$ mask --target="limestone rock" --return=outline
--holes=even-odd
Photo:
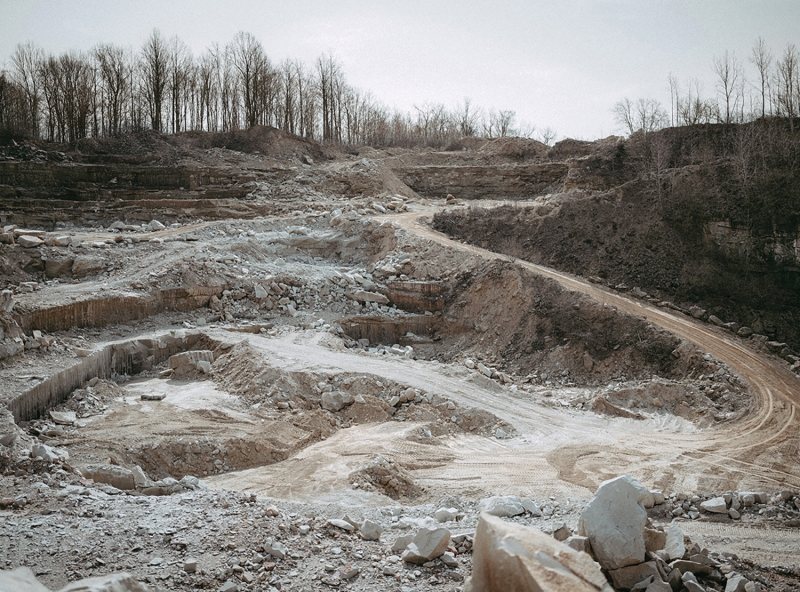
[[[706,512],[713,513],[727,513],[728,509],[724,497],[719,496],[705,501],[700,504],[700,508]]]
[[[589,538],[594,552],[600,564],[607,569],[616,569],[644,562],[645,553],[644,530],[647,518],[647,514],[641,502],[648,495],[652,495],[635,479],[627,474],[623,476],[603,482],[580,516],[578,534]]]
[[[608,571],[615,588],[619,588],[629,590],[642,581],[647,579],[651,576],[661,578],[655,563],[652,561]]]
[[[575,550],[534,528],[504,521],[483,511],[478,522],[473,549],[473,573],[464,587],[464,592],[501,592],[534,590],[544,592],[595,592],[603,589],[607,590],[608,586],[599,566],[589,555]]]
[[[747,578],[739,574],[732,574],[727,581],[725,589],[725,592],[746,592],[746,585],[750,582]]]
[[[351,394],[339,391],[334,391],[323,393],[320,402],[321,407],[329,411],[336,412],[353,403],[354,399]]]
[[[443,528],[435,529],[421,528],[415,535],[413,540],[408,545],[401,557],[405,562],[421,564],[425,563],[440,556],[446,551],[450,541],[451,535],[449,530]]]
[[[54,423],[61,425],[74,425],[77,420],[76,413],[73,411],[62,412],[51,410],[50,409],[49,414]]]
[[[494,496],[481,500],[478,506],[479,510],[495,516],[506,517],[510,517],[522,514],[526,511],[520,500],[517,496]]]
[[[7,592],[51,592],[48,588],[38,582],[32,571],[27,567],[20,567],[12,570],[0,570],[0,591]]]
[[[381,526],[377,523],[367,519],[360,524],[359,529],[362,539],[367,540],[375,541],[379,540],[382,532]]]
[[[645,547],[648,552],[653,552],[664,549],[666,542],[666,534],[661,530],[650,528],[646,528],[644,532],[645,543]]]
[[[588,537],[577,535],[572,535],[562,542],[568,546],[576,550],[577,551],[581,551],[591,555],[591,546]]]
[[[331,525],[339,528],[349,532],[353,532],[356,528],[351,523],[345,520],[339,519],[330,519],[326,522]]]
[[[153,231],[158,231],[163,230],[165,229],[165,225],[160,222],[156,220],[152,220],[147,226],[148,230]]]
[[[533,516],[537,516],[538,517],[544,515],[540,509],[536,503],[532,500],[527,498],[521,498],[520,502],[524,509]]]
[[[41,239],[34,236],[23,235],[17,238],[17,243],[21,246],[25,248],[33,248],[38,247],[42,245],[44,241]]]
[[[668,556],[670,561],[682,558],[686,551],[684,541],[684,533],[676,523],[672,522],[665,530],[666,537],[664,549]]]
[[[123,490],[133,490],[136,486],[136,482],[132,471],[116,465],[88,465],[79,469],[83,476],[96,482],[109,484],[118,489]]]
[[[455,508],[441,508],[436,511],[434,515],[437,521],[441,523],[456,520],[459,511]]]
[[[355,300],[362,302],[375,302],[379,304],[389,304],[389,299],[384,295],[379,293],[362,290],[358,290],[353,293],[352,298]]]

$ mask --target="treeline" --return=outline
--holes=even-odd
[[[370,95],[348,85],[341,64],[330,55],[321,55],[310,68],[296,59],[274,64],[254,35],[240,31],[227,46],[213,45],[198,57],[177,37],[166,39],[155,29],[138,52],[111,44],[100,44],[90,51],[48,55],[30,42],[18,45],[4,70],[0,71],[0,134],[44,139],[57,142],[73,142],[86,136],[112,136],[149,129],[172,134],[196,129],[212,132],[246,129],[255,125],[272,126],[309,139],[345,145],[402,146],[445,146],[466,136],[532,135],[534,129],[519,129],[514,111],[486,111],[474,108],[467,98],[454,110],[437,103],[416,106],[412,114],[391,110]],[[549,145],[556,137],[548,127],[539,137]]]
[[[711,94],[706,94],[700,79],[691,78],[681,83],[674,74],[669,73],[670,106],[667,110],[658,100],[650,98],[624,99],[615,104],[613,111],[617,124],[631,135],[639,131],[646,133],[669,127],[714,123],[743,123],[760,118],[778,117],[788,119],[791,131],[794,131],[795,120],[800,114],[800,54],[795,45],[790,43],[777,56],[760,37],[744,61],[727,51],[711,60],[715,78],[715,87]]]

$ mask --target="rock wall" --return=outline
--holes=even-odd
[[[566,163],[538,163],[534,164],[502,165],[497,166],[485,165],[450,165],[398,167],[394,169],[398,177],[416,192],[426,197],[443,198],[449,193],[460,199],[522,199],[549,192],[562,184],[567,175],[570,166]]]
[[[741,258],[745,258],[752,254],[761,257],[765,255],[781,263],[800,264],[800,235],[778,234],[762,237],[753,237],[749,230],[733,227],[728,220],[708,222],[704,228],[704,235],[707,241],[715,243],[725,255]]]
[[[49,409],[64,401],[70,393],[93,377],[107,378],[113,374],[133,374],[163,362],[172,355],[192,348],[201,338],[201,333],[187,333],[180,335],[167,335],[149,339],[142,339],[108,345],[84,358],[80,358],[75,364],[53,375],[9,401],[6,406],[13,415],[16,422],[32,420],[39,417]]]

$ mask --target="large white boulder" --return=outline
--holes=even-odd
[[[645,547],[644,532],[647,516],[643,504],[651,494],[634,478],[627,474],[602,483],[583,511],[578,524],[579,534],[589,538],[593,550],[601,566],[607,569],[616,569],[643,562],[645,558]]]
[[[29,592],[50,592],[50,590],[38,581],[29,567],[19,567],[12,570],[0,570],[0,591]]]
[[[507,592],[511,590],[520,591],[555,592],[593,592],[610,589],[599,566],[588,554],[575,550],[534,528],[504,521],[483,511],[477,526],[473,549],[473,573],[464,587],[464,592]]]

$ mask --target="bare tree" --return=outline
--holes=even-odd
[[[11,58],[15,76],[15,81],[24,94],[26,102],[26,110],[25,117],[27,121],[28,132],[34,137],[39,137],[39,111],[41,99],[40,81],[38,75],[39,68],[44,59],[44,52],[30,42],[23,44],[18,44]]]
[[[789,118],[790,130],[794,132],[794,119],[797,115],[798,99],[800,92],[800,58],[794,44],[788,44],[781,59],[777,62],[776,85],[776,98],[783,115]]]
[[[668,80],[670,89],[670,95],[671,99],[670,104],[670,118],[671,126],[675,126],[677,122],[677,117],[679,98],[679,87],[677,78],[671,72],[668,76]]]
[[[539,141],[540,141],[547,146],[551,146],[553,143],[557,136],[556,132],[549,126],[539,131],[538,136]]]
[[[750,60],[756,67],[759,75],[761,99],[761,117],[766,117],[766,104],[769,93],[770,74],[770,70],[773,59],[772,53],[766,46],[763,38],[759,37],[756,43],[752,49]]]
[[[631,135],[638,131],[642,131],[645,135],[663,128],[668,124],[669,118],[658,100],[641,98],[634,103],[629,98],[625,98],[617,102],[612,110],[616,122]]]
[[[730,53],[726,50],[723,56],[713,58],[714,70],[719,79],[717,85],[718,90],[723,96],[725,108],[725,112],[724,123],[728,124],[732,123],[732,112],[736,111],[738,97],[736,93],[738,87],[738,83],[743,74],[741,64],[736,58],[734,54]]]
[[[154,29],[150,36],[143,46],[141,64],[143,88],[151,123],[152,130],[163,131],[163,121],[162,117],[165,94],[168,82],[169,52],[166,42],[158,29]]]
[[[125,57],[125,51],[120,47],[109,44],[100,44],[94,49],[94,54],[97,64],[99,77],[104,98],[100,105],[103,112],[103,127],[105,134],[116,135],[122,132],[123,126],[123,119],[125,111],[125,102],[130,98],[130,78],[128,70],[129,66]]]

